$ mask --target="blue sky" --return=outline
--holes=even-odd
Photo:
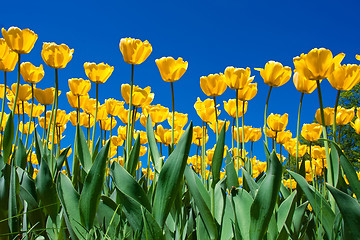
[[[162,80],[154,60],[165,56],[180,57],[189,62],[188,70],[180,80],[175,83],[175,107],[177,112],[189,113],[189,118],[196,125],[202,124],[193,107],[198,96],[202,101],[208,97],[200,89],[200,77],[215,73],[223,72],[227,66],[250,68],[258,85],[258,95],[248,104],[248,111],[245,116],[245,125],[256,127],[263,127],[263,117],[266,98],[269,87],[263,83],[261,76],[254,68],[263,67],[267,61],[273,60],[294,68],[292,58],[315,48],[326,47],[335,55],[343,51],[346,55],[343,63],[358,63],[354,55],[360,54],[358,9],[360,4],[356,1],[205,1],[71,1],[18,1],[15,6],[13,2],[7,1],[2,3],[0,26],[7,29],[11,26],[30,29],[37,33],[39,37],[33,50],[27,55],[22,57],[22,61],[30,61],[36,65],[44,64],[40,54],[43,42],[64,43],[75,50],[73,58],[66,68],[59,71],[60,88],[63,92],[60,98],[60,107],[68,112],[73,111],[67,101],[65,92],[69,91],[67,82],[69,78],[86,78],[83,66],[84,62],[107,63],[115,68],[113,74],[105,84],[100,85],[100,100],[102,104],[107,97],[122,100],[120,89],[122,84],[130,82],[130,66],[123,61],[119,46],[120,38],[131,37],[150,41],[154,51],[143,64],[135,67],[134,83],[142,87],[151,86],[155,96],[153,104],[159,103],[171,109],[171,98],[170,85]],[[268,113],[290,114],[288,128],[296,135],[296,122],[300,93],[296,91],[291,79],[287,84],[272,91]],[[315,112],[319,106],[317,92],[304,97],[301,123],[309,123],[313,121]],[[324,96],[324,106],[334,107],[336,92],[326,80],[321,85]],[[44,65],[45,77],[36,87],[45,88],[54,85],[54,70]],[[223,95],[217,98],[221,111],[219,118],[231,120],[223,108],[222,101],[234,98],[234,90],[228,89]],[[255,143],[255,153],[262,161],[264,156],[262,141]],[[73,137],[73,128],[69,122],[65,135]],[[16,82],[16,71],[9,74],[9,83]],[[95,84],[89,95],[95,98]],[[215,144],[212,140],[207,145],[209,149]],[[210,133],[210,138],[215,139],[214,134]],[[226,144],[231,145],[229,137]],[[72,144],[72,138],[68,144]]]

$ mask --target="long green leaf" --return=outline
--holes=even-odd
[[[218,232],[214,217],[212,215],[210,209],[210,198],[208,195],[208,204],[207,202],[204,198],[202,193],[200,192],[205,192],[198,189],[204,188],[204,186],[200,187],[196,182],[196,178],[199,178],[198,177],[194,171],[188,166],[186,166],[185,171],[185,176],[188,187],[190,192],[194,199],[196,207],[200,210],[199,211],[200,215],[203,222],[211,239],[216,239],[218,234]]]
[[[62,173],[60,173],[57,183],[57,189],[59,197],[61,204],[65,211],[65,216],[69,224],[67,224],[68,228],[71,228],[75,234],[75,236],[71,236],[73,240],[76,236],[79,239],[84,239],[87,233],[85,228],[81,224],[79,208],[79,203],[80,195],[76,191],[73,186],[69,178]]]
[[[322,224],[328,237],[330,238],[332,234],[332,229],[335,217],[335,215],[331,208],[329,204],[313,186],[309,185],[305,179],[300,175],[291,171],[288,171],[291,176],[295,179],[298,185],[304,193],[305,194],[315,213],[318,217],[318,219],[322,219]],[[322,206],[321,208],[319,207]]]
[[[139,133],[132,148],[130,152],[129,160],[126,164],[127,170],[132,176],[135,176],[136,170],[139,160],[140,142],[140,135]]]
[[[146,194],[142,188],[138,183],[121,165],[114,161],[109,172],[117,188],[126,195],[130,197],[146,208],[149,212],[152,212],[152,208],[148,198]]]
[[[141,231],[143,227],[142,214],[141,205],[136,200],[120,191],[118,191],[118,195],[121,205],[122,205],[122,209],[125,215],[127,220],[134,231]]]
[[[213,188],[215,188],[216,183],[220,180],[220,172],[224,157],[224,152],[225,138],[225,134],[226,124],[224,124],[219,134],[214,153],[212,161],[212,169],[211,167],[213,178],[211,186]]]
[[[225,167],[225,172],[227,177],[226,179],[227,187],[230,191],[232,187],[236,187],[235,188],[239,187],[239,184],[238,175],[236,172],[235,166],[233,161],[231,160],[231,156],[229,152],[228,152],[226,157],[226,161],[227,165]]]
[[[120,217],[121,213],[119,205],[114,202],[111,198],[105,196],[101,196],[101,198],[98,209],[97,214],[97,218],[99,222],[103,224],[102,229],[106,230],[107,236],[111,239],[115,239],[119,238],[118,236],[120,228]]]
[[[163,227],[168,214],[176,196],[175,192],[176,193],[180,187],[181,179],[183,176],[184,170],[187,163],[187,160],[192,140],[192,122],[191,122],[182,136],[177,145],[175,149],[169,157],[160,172],[154,199],[153,208],[153,215],[161,227]]]
[[[42,154],[43,156],[44,151],[43,144],[41,138],[38,133],[35,127],[34,136],[33,136],[35,139],[35,151],[38,161],[39,159],[39,164],[41,164]]]
[[[148,140],[149,148],[152,160],[154,162],[154,166],[156,171],[160,172],[161,166],[162,168],[163,161],[161,157],[160,153],[158,149],[154,133],[151,119],[150,115],[148,115],[147,120],[146,131]]]
[[[352,197],[337,189],[327,184],[327,187],[333,196],[338,206],[344,221],[344,227],[343,231],[344,235],[344,239],[360,239],[360,232],[359,228],[360,224],[360,206],[358,201]]]
[[[9,191],[8,205],[9,207],[8,211],[9,223],[10,232],[15,233],[19,232],[19,220],[17,216],[19,212],[18,206],[19,186],[19,181],[18,176],[16,172],[15,166],[11,166],[10,184]],[[11,239],[12,238],[15,238],[13,237],[17,235],[12,235]]]
[[[110,144],[110,141],[108,141],[98,154],[92,166],[85,179],[84,186],[82,192],[80,196],[79,205],[80,215],[82,224],[89,230],[92,228],[94,220],[97,210],[100,199],[101,193],[105,175],[107,158]]]
[[[264,179],[259,187],[258,192],[251,207],[251,216],[250,235],[252,239],[257,240],[262,239],[265,234],[275,206],[279,193],[281,183],[282,173],[282,165],[279,161],[276,155],[275,151],[273,151],[270,156],[269,161],[270,166],[266,173],[266,175]]]
[[[12,152],[12,147],[14,139],[15,129],[13,121],[13,116],[12,112],[11,112],[8,118],[5,128],[3,139],[3,159],[5,163],[9,163],[9,158]]]
[[[77,149],[79,160],[80,161],[82,166],[87,174],[92,166],[92,161],[88,145],[86,141],[85,136],[80,126],[78,125],[76,130],[77,132]]]
[[[253,202],[253,199],[249,193],[243,189],[239,188],[241,189],[233,190],[231,193],[231,198],[233,203],[234,209],[233,209],[236,219],[237,227],[241,236],[243,240],[249,240],[250,238],[249,232],[251,219],[250,216],[250,212],[251,206]]]
[[[292,219],[295,208],[295,202],[296,191],[295,191],[291,193],[291,195],[286,198],[281,204],[278,210],[277,217],[277,227],[279,234],[278,238],[276,239],[288,239],[288,235],[286,231],[286,227],[290,227],[291,219]]]
[[[26,150],[21,140],[18,143],[18,147],[15,153],[15,166],[17,166],[23,169],[25,169],[27,165],[27,157]]]
[[[142,236],[144,239],[153,240],[160,240],[165,239],[162,230],[156,221],[153,217],[146,209],[142,208],[141,207],[142,213],[142,218],[144,223],[144,227],[142,232]]]
[[[331,141],[330,146],[331,147],[330,156],[331,168],[333,172],[332,174],[333,178],[333,182],[334,186],[337,186],[338,181],[339,177],[339,155],[338,151],[334,150],[336,149],[336,147],[333,141],[332,143]]]
[[[71,146],[68,146],[64,151],[63,150],[57,159],[56,162],[56,171],[59,172],[63,166],[63,164],[67,157],[68,151],[70,150]]]
[[[53,181],[51,173],[48,165],[43,155],[43,159],[41,162],[39,171],[36,177],[36,181],[35,183],[38,196],[41,201],[41,206],[44,206],[46,211],[51,217],[55,222],[58,213],[59,203],[59,201],[58,196],[56,191],[56,187]]]

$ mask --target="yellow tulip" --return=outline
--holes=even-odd
[[[225,110],[231,117],[235,118],[236,116],[236,99],[229,99],[228,102],[224,101],[223,100]],[[238,101],[238,117],[242,117],[243,115],[243,107],[244,109],[244,113],[248,112],[247,111],[248,102],[246,101],[247,102],[242,101]],[[244,103],[244,107],[243,105]]]
[[[360,82],[360,66],[355,64],[349,64],[347,65],[343,65],[336,68],[328,77],[328,79],[333,88],[338,90],[347,91],[351,90],[354,86]]]
[[[18,61],[18,54],[15,52],[11,50],[9,52],[5,58],[0,61],[0,70],[6,72],[10,72],[14,70],[16,65]]]
[[[33,163],[31,164],[37,165],[39,164],[36,153],[33,152],[29,154],[27,160],[27,161]]]
[[[26,101],[30,100],[32,96],[31,93],[31,86],[27,84],[22,85],[20,84],[19,84],[18,101]],[[15,83],[11,85],[11,89],[14,94],[16,92],[17,84]]]
[[[273,61],[270,61],[265,64],[265,68],[264,69],[260,68],[255,68],[255,70],[260,71],[260,74],[264,81],[264,83],[270,86],[274,87],[278,87],[283,85],[288,82],[291,76],[291,68],[287,66],[284,67],[281,63]]]
[[[26,54],[30,52],[34,46],[35,43],[38,37],[38,35],[33,32],[33,31],[29,29],[25,29],[21,30],[20,28],[16,27],[11,27],[6,31],[3,27],[2,30],[2,34],[9,48],[19,54]]]
[[[9,114],[4,113],[2,121],[0,124],[0,132],[3,132],[5,129],[6,124],[9,116]]]
[[[65,110],[62,110],[58,109],[57,111],[55,123],[56,126],[59,127],[66,125],[66,124],[70,119],[70,115],[67,115]],[[51,113],[51,111],[47,111],[46,115],[47,119],[50,119]]]
[[[122,110],[123,112],[124,110],[124,106],[123,108],[124,102],[116,100],[112,98],[110,98],[105,100],[105,105],[107,114],[111,115],[112,116],[118,116]]]
[[[46,123],[45,123],[45,117],[38,117],[38,121],[41,128],[43,128],[43,129],[48,129],[49,123],[50,122],[50,118],[49,117],[50,117],[51,111],[48,111],[46,112],[46,116],[50,116],[46,118]],[[50,112],[50,114],[48,115],[48,112]]]
[[[93,127],[94,123],[94,116],[83,112],[81,113],[80,114],[80,125],[85,127],[88,128]]]
[[[307,79],[303,76],[301,75],[297,72],[295,72],[295,74],[293,76],[293,81],[296,88],[299,92],[304,93],[310,94],[311,93],[316,89],[317,85],[316,81],[312,81]]]
[[[35,103],[33,106],[33,110],[31,118],[38,117],[44,112],[45,108],[41,104],[35,105]],[[31,108],[31,104],[30,104],[26,102],[27,103],[24,109],[25,113],[30,117]]]
[[[150,105],[143,109],[146,114],[150,115],[151,119],[153,123],[160,123],[164,121],[168,118],[169,114],[169,109],[159,104],[155,105]]]
[[[269,137],[273,139],[275,139],[276,133],[276,131],[274,131],[269,128],[268,129],[267,127],[266,132],[267,137]],[[263,131],[264,131],[265,134],[265,127]]]
[[[276,139],[276,143],[284,145],[282,144],[284,144],[292,138],[292,132],[291,134],[290,130],[286,130],[288,131],[282,131],[277,133]]]
[[[68,63],[72,58],[74,50],[75,49],[70,49],[66,44],[62,44],[58,45],[55,43],[48,43],[44,42],[43,45],[42,52],[41,50],[41,55],[45,63],[50,67],[57,69],[61,69],[65,68]]]
[[[126,140],[127,128],[127,126],[119,126],[118,129],[118,138],[119,136],[122,140]]]
[[[8,54],[9,54],[9,48],[4,38],[0,38],[0,62],[4,59],[5,59]]]
[[[66,93],[67,97],[69,103],[72,108],[76,108],[77,109],[82,108],[89,98],[89,95],[86,93],[85,95],[79,96],[74,95],[72,91]],[[79,103],[80,101],[80,105],[79,107]]]
[[[84,102],[84,104],[80,103],[80,108],[81,106],[82,110],[88,114],[90,114],[94,116],[95,115],[95,111],[96,103],[97,102],[96,99],[89,98],[85,98],[83,102]],[[98,110],[98,116],[99,114],[99,108]]]
[[[143,114],[141,114],[140,117],[140,122],[142,125],[143,126],[146,128],[147,124],[147,116]],[[154,121],[153,123],[152,121],[152,127],[156,126],[155,125]]]
[[[100,120],[100,127],[102,130],[109,131],[115,127],[117,123],[117,122],[114,118],[110,117],[109,118],[102,120]]]
[[[224,73],[225,77],[225,81],[227,85],[231,89],[240,89],[244,88],[250,78],[251,71],[249,67],[245,68],[247,69],[241,68],[236,68],[231,66],[226,68]]]
[[[227,131],[230,124],[230,121],[218,120],[218,132],[219,134],[224,124],[226,124],[225,128],[225,132]],[[209,126],[214,132],[215,134],[216,132],[216,123],[214,122],[212,123],[210,123]]]
[[[43,65],[38,66],[40,67],[35,67],[32,63],[28,62],[22,62],[20,66],[20,72],[25,82],[35,84],[42,80],[42,77],[43,79],[45,73],[43,69]]]
[[[162,125],[158,125],[156,130],[155,133],[155,137],[158,142],[162,143],[167,146],[169,146],[171,143],[171,129],[164,129]],[[181,136],[184,131],[175,129],[174,134],[174,144],[177,144]]]
[[[249,141],[254,142],[258,141],[261,137],[262,135],[261,128],[251,128],[249,132]]]
[[[193,127],[193,133],[192,142],[194,142],[198,140],[201,140],[203,138],[204,134],[204,132],[207,136],[206,131],[206,129],[202,127],[198,126],[194,126],[196,127]]]
[[[257,83],[252,83],[252,82],[254,78],[255,77],[251,77],[248,81],[244,88],[238,91],[238,96],[236,97],[240,100],[245,101],[249,101],[256,96],[257,92]]]
[[[23,129],[24,131],[23,133],[27,135],[30,134],[32,134],[35,128],[34,122],[31,122],[30,125],[30,130],[29,128],[29,124],[27,123],[25,123],[25,126],[22,121],[21,121],[19,125],[19,130],[22,132]]]
[[[128,116],[129,110],[125,109],[122,112],[121,110],[118,116],[123,123],[126,124],[128,123]],[[135,117],[135,121],[137,121],[140,117],[140,113],[137,112]],[[132,121],[132,120],[133,119],[129,120]],[[132,119],[132,116],[131,117]]]
[[[296,152],[297,140],[296,138],[292,138],[284,144],[284,148],[288,151],[291,156],[296,157]],[[307,146],[299,143],[298,152],[298,157],[300,157],[304,156],[307,150]]]
[[[182,129],[187,124],[188,120],[188,114],[186,114],[175,112],[174,123],[175,127],[173,128],[180,129],[178,128]],[[172,112],[170,112],[167,119],[170,126],[172,127]]]
[[[188,62],[187,61],[183,61],[183,60],[180,56],[176,61],[174,58],[170,57],[163,57],[155,60],[157,66],[160,72],[162,79],[166,82],[173,82],[179,80],[186,71],[188,66]]]
[[[146,60],[151,53],[152,51],[152,47],[150,43],[146,40],[143,42],[141,40],[132,38],[123,38],[120,40],[119,47],[121,52],[123,56],[124,61],[129,64],[133,64],[136,65],[140,64]]]
[[[137,86],[133,86],[132,105],[136,107],[142,107],[146,105],[146,106],[150,104],[153,98],[152,96],[150,103],[148,97],[148,96],[150,93],[149,88],[145,89],[143,89]],[[121,87],[121,94],[126,103],[129,104],[130,98],[130,94],[131,86],[128,84],[122,84]]]
[[[328,107],[323,109],[324,112],[325,126],[328,126],[333,124],[334,116],[334,108],[333,108]],[[321,113],[320,109],[317,109],[315,116],[316,119],[318,123],[322,125]]]
[[[101,63],[97,64],[95,63],[85,62],[84,65],[85,72],[87,76],[92,82],[97,83],[105,83],[111,75],[114,69],[115,68],[107,64]]]
[[[322,127],[320,124],[316,123],[313,123],[309,124],[303,124],[301,132],[301,135],[308,141],[313,142],[317,141],[320,137],[322,132]]]
[[[271,113],[268,117],[267,120],[267,124],[271,130],[276,131],[274,132],[279,132],[284,131],[288,123],[288,114],[286,113],[282,115],[276,114]]]
[[[124,141],[121,137],[117,136],[112,136],[111,139],[111,145],[118,147],[123,145]]]
[[[89,80],[85,80],[81,78],[72,78],[68,80],[69,88],[73,95],[78,96],[82,96],[88,94],[91,88],[91,83]]]
[[[148,140],[147,142],[147,133],[144,131],[136,131],[133,137],[134,137],[135,141],[139,134],[140,138],[140,144],[142,145],[147,144]]]
[[[336,120],[336,124],[339,125],[345,125],[352,121],[352,120],[355,116],[355,110],[354,108],[348,109],[342,108],[340,105],[337,109]]]
[[[232,135],[236,142],[237,140],[237,135],[239,131],[239,142],[242,143],[243,143],[242,136],[242,126],[241,128],[240,126],[238,130],[236,127],[233,127],[232,130]],[[244,126],[244,143],[248,142],[249,141],[250,133],[250,129],[253,127],[249,126]]]
[[[297,182],[293,179],[286,179],[288,180],[283,180],[283,182],[284,186],[288,188],[288,189],[292,188],[290,189],[296,189],[297,185]]]
[[[200,100],[200,98],[197,98],[197,100],[194,105],[194,107],[197,113],[201,119],[205,122],[210,123],[215,121],[216,119],[214,103],[213,99],[206,99],[203,101]],[[218,117],[221,111],[218,110],[217,113]]]
[[[317,145],[315,145],[311,147],[311,157],[314,159],[320,159],[318,160],[326,159],[326,153],[325,148]]]
[[[202,90],[206,95],[210,97],[214,97],[222,95],[225,91],[227,87],[227,85],[225,81],[225,76],[221,73],[219,74],[211,74],[207,76],[202,76],[200,79],[200,86]]]
[[[42,89],[36,88],[34,90],[34,96],[36,100],[40,103],[44,105],[49,105],[53,104],[55,92],[55,88],[51,87],[52,88],[47,88],[43,90]],[[58,95],[62,94],[61,93],[61,91],[58,91]]]
[[[358,118],[354,121],[356,122],[351,122],[351,125],[354,129],[357,134],[360,134],[360,118]]]
[[[5,91],[6,94],[9,94],[10,90],[11,91],[9,87],[7,85],[5,90],[5,88],[5,85],[4,84],[0,84],[0,99],[3,99],[4,94],[3,95],[4,91]]]
[[[345,56],[345,54],[341,53],[334,57],[331,51],[327,49],[323,48],[318,49],[314,48],[307,54],[302,54],[298,57],[292,58],[295,66],[295,71],[302,75],[309,80],[321,80],[329,77],[336,67],[338,67]]]
[[[77,112],[75,111],[73,111],[69,113],[69,117],[70,115],[69,119],[71,123],[73,126],[77,126]],[[79,124],[81,126],[82,126],[80,122]]]
[[[139,157],[144,156],[145,155],[147,151],[147,147],[143,146],[140,146]],[[137,169],[137,171],[140,167],[141,169],[141,162],[139,161]]]

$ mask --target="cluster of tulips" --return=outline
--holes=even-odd
[[[2,103],[0,122],[2,158],[5,164],[15,165],[18,149],[25,149],[27,162],[24,168],[34,180],[40,168],[39,154],[34,151],[45,147],[51,154],[47,160],[51,174],[56,177],[59,171],[71,178],[74,187],[81,190],[80,180],[87,161],[84,156],[96,156],[100,147],[108,147],[105,180],[110,185],[109,169],[114,161],[127,169],[132,163],[134,156],[140,157],[148,153],[147,162],[144,168],[139,160],[136,164],[136,179],[145,178],[148,188],[160,173],[147,146],[149,135],[147,131],[135,130],[135,123],[139,120],[146,129],[150,118],[157,145],[160,147],[160,157],[165,155],[162,148],[167,145],[169,157],[186,131],[184,129],[188,122],[188,115],[174,111],[174,82],[179,80],[187,70],[188,63],[181,58],[163,57],[155,61],[163,80],[170,83],[172,95],[172,108],[151,104],[155,96],[150,87],[142,88],[134,84],[134,67],[144,62],[153,51],[150,42],[131,38],[122,38],[119,46],[125,62],[131,65],[131,83],[121,85],[122,101],[110,98],[101,105],[98,99],[100,84],[105,84],[115,68],[105,63],[84,63],[85,74],[90,79],[74,78],[68,80],[69,90],[66,94],[69,104],[75,110],[68,113],[60,109],[58,97],[61,92],[58,87],[58,71],[65,68],[72,58],[74,51],[64,44],[44,43],[41,54],[46,65],[55,70],[55,87],[43,89],[36,88],[36,84],[41,81],[45,74],[43,65],[36,67],[30,62],[21,62],[21,56],[31,51],[38,37],[32,30],[13,27],[1,30],[4,38],[0,39],[0,70],[4,72],[4,83],[0,88]],[[217,151],[216,145],[212,148],[206,150],[206,144],[209,139],[208,126],[213,131],[218,142],[222,132],[228,130],[231,122],[219,119],[220,112],[216,97],[222,95],[228,87],[234,91],[234,98],[223,102],[223,108],[232,119],[231,133],[231,148],[224,145],[222,158],[229,156],[234,163],[235,171],[239,185],[243,185],[242,169],[247,170],[254,180],[263,177],[270,162],[258,160],[253,152],[253,143],[260,140],[264,132],[265,147],[269,148],[268,138],[272,139],[272,147],[285,167],[299,172],[302,165],[305,171],[304,178],[320,191],[325,192],[325,182],[336,187],[337,178],[331,165],[329,143],[327,132],[329,127],[333,128],[332,141],[340,146],[341,126],[349,124],[360,134],[360,109],[357,110],[357,119],[353,122],[355,115],[355,109],[345,109],[338,105],[340,91],[347,91],[360,82],[360,67],[354,64],[340,65],[346,54],[341,53],[334,57],[330,50],[322,48],[314,49],[293,59],[295,67],[293,77],[294,85],[301,94],[296,137],[287,128],[288,114],[267,114],[272,87],[281,87],[291,79],[293,69],[274,61],[267,62],[264,68],[254,68],[259,72],[265,83],[270,86],[265,106],[264,126],[256,128],[244,124],[248,103],[257,93],[257,86],[249,68],[227,67],[223,73],[207,75],[200,78],[200,88],[209,98],[202,101],[199,97],[193,106],[203,122],[202,126],[192,127],[192,143],[197,146],[197,155],[187,157],[187,163],[200,178],[206,188],[213,180],[213,158]],[[311,94],[316,88],[318,91],[320,107],[315,115],[317,123],[304,124],[300,132],[300,111],[304,94]],[[335,108],[324,108],[321,95],[320,82],[327,78],[333,88],[338,90]],[[77,129],[73,147],[61,148],[61,143],[69,121]],[[17,64],[18,68],[17,82],[8,87],[7,73],[13,71]],[[297,182],[289,175],[282,182],[292,192],[297,186]],[[90,97],[88,93],[94,83],[96,88],[96,98]],[[223,179],[227,174],[224,167],[220,172],[219,179]],[[16,130],[11,128],[14,123],[14,115],[18,115]],[[322,146],[316,144],[322,135],[325,140]],[[245,145],[251,141],[251,151],[247,153]],[[11,112],[6,114],[5,107],[6,99]],[[289,153],[288,158],[282,155],[282,147]],[[161,124],[167,120],[170,128],[164,128]],[[60,157],[63,161],[59,169],[56,164]],[[72,154],[73,159],[70,165],[67,158]],[[117,117],[122,121],[123,125],[117,125]],[[27,84],[20,84],[20,75]],[[81,143],[82,139],[86,144],[86,151]],[[86,138],[81,129],[85,129],[87,133]],[[299,141],[301,133],[303,141]]]

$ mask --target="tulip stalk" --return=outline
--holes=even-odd
[[[46,123],[46,106],[48,105],[44,105],[44,123],[43,134],[42,139],[43,147],[45,147],[45,142],[46,128],[47,130]]]
[[[0,127],[2,124],[4,114],[5,102],[6,95],[7,83],[7,73],[8,72],[4,71],[4,89],[3,98],[2,107],[0,121]],[[0,150],[2,147],[2,140],[0,144]]]
[[[333,141],[335,141],[336,143],[336,118],[338,105],[340,96],[341,90],[338,90],[337,93],[337,95],[334,108],[333,129]],[[341,142],[339,141],[337,142],[339,143]]]
[[[18,71],[17,82],[17,86],[14,100],[14,104],[12,109],[13,115],[15,112],[16,102],[17,102],[19,90],[20,80],[20,70],[21,54],[18,54]]]
[[[218,139],[218,133],[219,135],[218,130],[218,118],[217,109],[216,102],[216,98],[215,96],[213,97],[215,112],[216,128],[215,132],[216,134],[216,142]],[[225,123],[224,123],[225,125],[227,124]]]
[[[238,103],[238,91],[240,90],[236,89],[236,124],[237,134],[236,138],[237,144],[237,156],[236,171],[238,176],[239,174],[239,159],[240,161],[239,157],[240,153],[239,152],[239,124]]]
[[[245,163],[245,146],[244,131],[244,117],[245,113],[244,115],[245,107],[245,101],[242,101],[242,114],[243,112],[242,117],[242,155],[243,163]]]
[[[34,86],[32,82],[31,84],[32,100],[30,113],[30,117],[28,127],[28,131],[25,144],[27,150],[28,141],[30,133],[31,124],[32,120],[33,109],[34,101]],[[34,125],[35,127],[35,123],[34,121]]]
[[[175,108],[174,95],[174,91],[173,82],[171,82],[171,86],[172,102],[172,120],[171,137],[171,151],[175,150],[174,149],[174,128],[175,128],[174,124],[175,120]]]
[[[297,171],[295,172],[298,172],[298,162],[299,146],[299,133],[300,119],[302,104],[304,93],[301,93],[300,101],[299,106],[298,112],[297,127],[296,146],[296,167]],[[291,175],[290,177],[290,183],[291,181]],[[291,169],[291,166],[290,167]]]
[[[92,142],[94,143],[95,137],[96,123],[97,119],[98,105],[98,87],[99,83],[97,81],[96,84],[96,98],[95,109],[94,122],[93,129],[92,138]],[[94,145],[93,143],[92,151],[94,154],[95,148],[94,150],[95,143]]]
[[[272,88],[272,86],[270,86],[269,91],[267,96],[266,105],[265,103],[264,119],[264,127],[265,139],[266,147],[268,147],[267,131],[266,127],[267,113],[268,105],[271,92]]]
[[[131,80],[130,89],[129,104],[128,121],[127,125],[126,144],[126,159],[125,164],[127,165],[129,158],[131,147],[131,138],[130,134],[132,133],[131,128],[132,127],[131,120],[132,101],[133,89],[134,70],[134,64],[131,64]]]

